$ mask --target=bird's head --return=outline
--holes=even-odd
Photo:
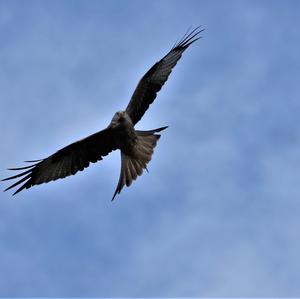
[[[133,124],[129,116],[126,112],[127,111],[119,111],[114,114],[114,115],[111,122],[111,126],[115,128],[118,127],[123,126],[129,123]]]

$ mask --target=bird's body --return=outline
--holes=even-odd
[[[141,131],[134,128],[136,124],[142,117],[150,105],[156,97],[157,93],[167,80],[169,75],[184,51],[194,42],[199,39],[198,35],[202,30],[198,27],[185,35],[181,41],[174,46],[168,54],[155,64],[143,77],[138,84],[126,109],[123,111],[116,112],[107,128],[83,139],[75,142],[61,149],[47,158],[34,161],[32,165],[19,168],[12,168],[9,170],[24,170],[23,172],[5,179],[3,181],[19,178],[22,178],[4,191],[6,191],[24,182],[14,194],[33,186],[52,181],[72,175],[86,168],[90,164],[101,160],[112,151],[116,150],[120,150],[121,154],[121,170],[118,184],[113,197],[120,193],[124,185],[130,186],[133,180],[142,174],[144,169],[147,169],[147,165],[151,159],[155,147],[160,136],[158,133],[167,128],[167,126],[148,131]]]
[[[137,139],[137,135],[135,131],[134,126],[130,118],[126,112],[127,111],[118,111],[120,112],[116,112],[109,126],[107,127],[115,131],[117,145],[119,149],[123,152],[128,155],[133,154],[135,143],[136,145]]]

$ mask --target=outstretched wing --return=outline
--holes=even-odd
[[[25,170],[24,172],[7,178],[2,180],[3,181],[14,179],[22,177],[21,179],[6,189],[6,191],[24,182],[26,182],[12,195],[14,195],[26,188],[27,189],[35,185],[45,183],[76,174],[78,172],[89,166],[90,162],[94,163],[100,160],[111,152],[117,148],[113,130],[109,128],[107,128],[86,138],[73,143],[63,148],[52,155],[45,159],[34,161],[27,161],[30,162],[38,162],[30,166],[18,168],[12,168],[8,170]]]
[[[205,30],[198,27],[189,33],[186,33],[182,39],[172,48],[170,52],[159,61],[152,66],[139,82],[126,109],[126,113],[127,112],[131,118],[133,124],[136,124],[142,117],[150,105],[154,100],[162,87],[167,80],[169,75],[179,59],[181,58],[183,52],[193,43],[200,38],[199,33]]]

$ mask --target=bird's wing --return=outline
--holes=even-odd
[[[86,138],[73,143],[61,149],[47,158],[35,161],[27,161],[30,162],[38,162],[33,165],[19,168],[12,168],[8,170],[26,170],[23,172],[2,180],[3,181],[14,179],[23,177],[4,191],[6,191],[24,182],[25,182],[14,194],[14,195],[26,188],[27,189],[35,185],[45,183],[76,174],[78,172],[89,166],[90,162],[94,163],[100,160],[114,150],[117,149],[115,138],[112,129],[107,128]]]
[[[164,56],[161,60],[154,64],[142,78],[138,84],[126,109],[126,111],[131,118],[134,125],[141,119],[144,114],[156,97],[158,93],[164,84],[167,80],[173,68],[181,57],[182,53],[193,43],[200,38],[199,34],[204,30],[198,27],[188,33],[188,31],[181,40],[177,43],[174,46],[167,55]]]

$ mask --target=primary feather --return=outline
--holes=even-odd
[[[156,97],[159,91],[167,80],[175,65],[181,57],[183,52],[192,44],[200,38],[199,34],[204,30],[198,27],[190,32],[187,32],[179,42],[160,60],[149,69],[139,82],[125,111],[117,112],[107,128],[83,139],[66,146],[47,158],[39,160],[27,161],[34,164],[28,166],[16,168],[10,168],[10,170],[17,171],[22,170],[22,172],[2,180],[3,181],[15,179],[20,179],[5,190],[6,191],[18,186],[14,194],[33,186],[74,175],[78,172],[88,167],[90,163],[94,163],[101,160],[112,151],[118,149],[121,151],[121,169],[119,181],[115,192],[113,198],[119,193],[125,185],[130,186],[133,180],[142,174],[144,169],[147,169],[147,164],[151,159],[155,147],[160,136],[156,133],[165,129],[166,127],[148,131],[140,131],[134,129],[135,124],[139,121]]]

